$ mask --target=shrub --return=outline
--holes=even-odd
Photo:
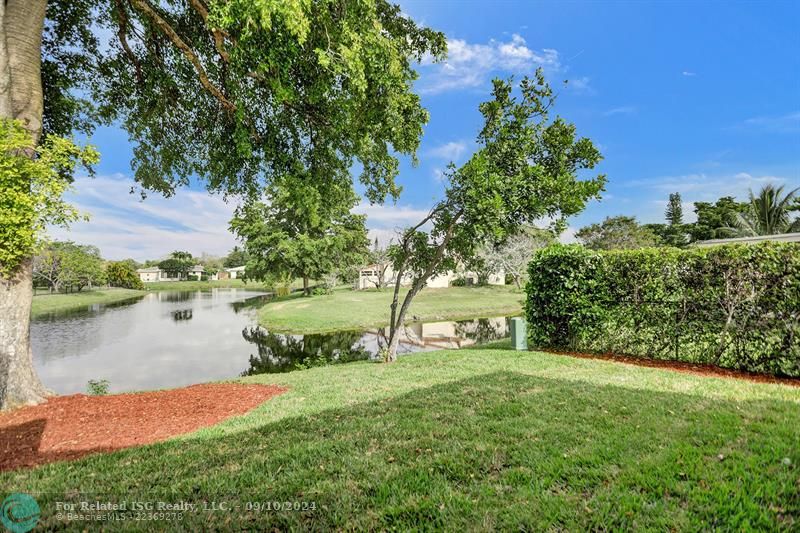
[[[89,380],[87,384],[87,391],[89,395],[107,395],[109,391],[109,387],[110,383],[108,380],[103,379],[99,380]]]
[[[144,290],[144,285],[139,276],[132,266],[126,261],[110,262],[106,267],[106,276],[108,285],[114,287],[119,287],[133,289]]]
[[[530,264],[526,304],[531,346],[597,352],[610,352],[648,358],[712,364],[728,368],[780,375],[800,376],[800,247],[794,244],[763,243],[756,245],[733,245],[690,249],[658,248],[597,252],[573,245],[549,247],[538,252]]]

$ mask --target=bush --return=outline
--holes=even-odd
[[[712,364],[734,369],[788,376],[800,376],[800,247],[794,244],[763,243],[756,245],[731,245],[693,249],[655,248],[602,252],[595,252],[576,245],[550,247],[539,251],[529,265],[530,280],[527,286],[526,314],[529,324],[529,339],[532,346],[595,352],[610,352],[647,358]]]
[[[119,287],[133,289],[144,290],[144,285],[139,276],[132,266],[125,261],[110,262],[106,267],[106,276],[108,285],[114,287]]]
[[[103,379],[99,380],[89,380],[87,384],[87,394],[97,396],[100,395],[107,395],[109,391],[109,387],[110,383],[108,380]]]

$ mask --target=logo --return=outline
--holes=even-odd
[[[40,517],[40,508],[35,499],[28,494],[20,493],[11,493],[2,503],[0,520],[7,529],[13,533],[26,533],[35,527]]]

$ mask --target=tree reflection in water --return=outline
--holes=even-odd
[[[458,336],[472,341],[476,344],[482,344],[503,339],[509,336],[510,322],[510,318],[506,317],[501,317],[497,318],[482,318],[473,320],[456,322],[455,331]]]
[[[312,334],[300,336],[273,334],[257,326],[245,328],[242,333],[244,339],[257,346],[258,355],[250,355],[250,367],[242,375],[286,372],[301,368],[370,359],[370,352],[360,343],[363,333],[356,331],[335,332],[328,334]]]

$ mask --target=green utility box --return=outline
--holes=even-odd
[[[522,317],[511,318],[511,335],[512,345],[515,350],[527,350],[527,342],[526,323]]]

